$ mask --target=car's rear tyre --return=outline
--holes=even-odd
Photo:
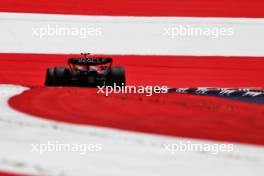
[[[125,71],[124,67],[121,67],[117,66],[115,67],[111,67],[110,73],[109,71],[107,78],[108,76],[106,83],[107,86],[115,86],[113,85],[120,86],[125,86],[126,82]]]
[[[54,85],[57,86],[63,86],[67,85],[68,81],[69,71],[66,67],[55,67],[54,70]]]
[[[48,86],[53,86],[54,84],[54,68],[48,68],[46,71],[46,76],[45,85]]]

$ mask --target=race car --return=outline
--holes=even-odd
[[[125,71],[124,67],[120,66],[112,66],[112,58],[102,57],[87,57],[87,54],[81,54],[85,56],[81,58],[68,58],[68,68],[60,66],[52,68],[48,68],[46,72],[46,76],[45,85],[48,86],[82,86],[86,87],[107,86],[125,86]]]

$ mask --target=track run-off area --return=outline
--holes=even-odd
[[[225,141],[251,143],[264,145],[263,126],[263,105],[213,97],[178,94],[173,93],[148,96],[137,94],[112,94],[106,98],[103,94],[97,94],[99,89],[95,88],[47,88],[42,85],[45,79],[45,71],[47,67],[62,66],[67,64],[67,58],[76,56],[78,55],[24,54],[1,54],[1,63],[0,80],[2,84],[12,84],[30,87],[31,89],[22,94],[12,98],[9,102],[12,107],[26,113],[59,121],[74,123],[116,128],[120,129],[176,136],[220,140]],[[258,76],[263,74],[263,66],[262,58],[243,58],[233,57],[229,58],[217,57],[193,57],[137,56],[128,56],[114,55],[114,65],[123,65],[126,69],[128,85],[145,86],[194,87],[264,87],[263,79]]]
[[[1,54],[1,64],[0,79],[1,102],[0,121],[3,134],[0,167],[5,171],[37,175],[67,175],[104,174],[113,175],[119,174],[132,175],[144,172],[144,175],[157,175],[172,174],[176,172],[183,172],[189,175],[199,172],[205,174],[213,174],[216,169],[227,175],[247,175],[253,172],[257,174],[261,172],[263,163],[263,105],[213,97],[178,94],[160,94],[149,97],[137,94],[122,95],[118,94],[107,97],[98,94],[96,89],[70,87],[47,88],[43,86],[46,68],[59,65],[65,65],[68,57],[73,57],[78,55],[28,54]],[[241,87],[246,85],[252,87],[264,87],[256,75],[262,74],[261,65],[261,58],[238,58],[198,57],[132,56],[113,55],[115,65],[122,65],[126,66],[128,85],[166,85],[174,87],[189,87],[208,86]],[[31,143],[46,143],[47,141],[98,143],[102,144],[104,150],[99,153],[90,153],[86,156],[65,152],[48,152],[42,155],[31,151]],[[181,141],[191,141],[195,143],[205,144],[229,143],[234,144],[234,151],[215,155],[202,152],[178,152],[174,154],[164,152],[162,145],[179,143]],[[187,165],[179,167],[178,162]],[[207,169],[211,163],[214,169]],[[153,166],[157,165],[156,169],[147,169]],[[11,86],[10,84],[26,86]],[[186,167],[194,168],[188,171]],[[237,62],[241,63],[238,69]],[[242,78],[241,75],[249,75]],[[238,166],[243,168],[237,170]]]

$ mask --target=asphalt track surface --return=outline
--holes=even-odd
[[[219,98],[215,97],[178,94],[162,94],[149,97],[137,94],[113,95],[106,97],[97,93],[98,89],[88,88],[47,88],[43,86],[45,74],[45,69],[52,66],[65,65],[67,58],[74,55],[8,54],[1,54],[1,69],[0,73],[1,83],[6,84],[16,84],[31,87],[31,89],[18,96],[13,97],[9,102],[12,107],[20,111],[41,117],[70,123],[83,124],[115,128],[126,130],[168,135],[186,137],[255,144],[263,145],[264,141],[263,130],[264,110],[262,105]],[[263,80],[258,76],[263,75],[263,63],[261,58],[239,58],[235,57],[231,58],[197,57],[172,57],[150,56],[117,56],[113,56],[116,65],[122,65],[126,67],[128,85],[167,85],[171,87],[199,87],[203,86],[214,87],[264,87]]]

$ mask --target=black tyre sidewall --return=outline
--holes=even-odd
[[[45,85],[48,86],[53,86],[54,84],[54,68],[48,68],[46,71],[46,76]]]
[[[114,86],[114,84],[117,86],[125,86],[126,80],[125,73],[125,69],[124,67],[116,66],[115,67],[111,67],[111,69],[108,75],[107,84],[105,85],[110,86]]]
[[[65,67],[55,67],[54,72],[54,85],[59,86],[63,86],[67,85],[68,79],[68,69]]]

